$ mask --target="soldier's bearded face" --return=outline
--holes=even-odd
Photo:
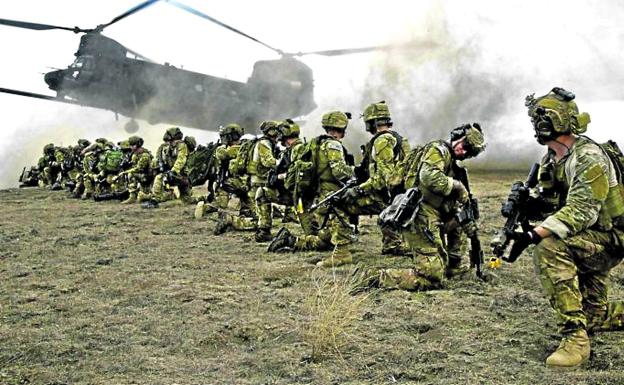
[[[456,159],[457,159],[461,160],[466,158],[468,154],[464,146],[464,139],[462,139],[458,141],[453,145],[453,151]]]

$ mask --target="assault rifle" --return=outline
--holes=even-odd
[[[505,224],[492,241],[491,245],[496,259],[490,263],[499,265],[501,258],[506,261],[512,263],[518,258],[522,251],[512,248],[508,257],[503,256],[514,235],[517,228],[521,227],[523,231],[530,231],[530,226],[528,216],[528,205],[530,189],[537,185],[538,179],[539,164],[535,163],[530,170],[525,182],[518,181],[512,184],[511,190],[507,199],[503,204],[501,210],[501,215],[507,219]]]
[[[351,178],[338,190],[337,190],[320,201],[310,206],[310,211],[313,211],[323,206],[327,206],[328,210],[324,218],[320,229],[325,228],[330,215],[333,213],[339,220],[343,226],[354,229],[355,232],[358,233],[357,217],[351,219],[352,224],[348,224],[336,210],[335,206],[341,201],[342,201],[348,189],[358,184],[357,179]]]
[[[468,200],[463,206],[461,210],[456,213],[454,220],[461,226],[463,226],[471,222],[476,223],[480,216],[479,208],[477,199],[473,197],[470,187],[467,169],[456,164],[454,165],[453,171],[456,177],[465,187],[468,192]],[[475,268],[476,274],[479,279],[484,279],[482,270],[483,260],[483,251],[481,245],[480,239],[476,230],[476,226],[474,226],[474,231],[469,234],[465,234],[469,237],[471,245],[470,256],[470,267]]]

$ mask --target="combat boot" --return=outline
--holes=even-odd
[[[259,243],[272,241],[272,237],[270,231],[270,229],[258,229],[255,234],[254,239],[255,237],[255,241]]]
[[[347,264],[351,264],[353,261],[352,255],[350,251],[346,249],[339,249],[335,247],[330,257],[324,259],[318,262],[317,262],[316,266],[323,267],[336,267],[341,266]]]
[[[50,190],[54,191],[61,190],[62,188],[61,184],[59,182],[55,182],[50,188]]]
[[[390,247],[385,247],[385,244],[383,248],[382,246],[382,255],[401,256],[406,254],[404,249],[402,246]]]
[[[150,199],[150,194],[142,191],[139,191],[137,195],[137,202],[140,203],[146,201]]]
[[[583,328],[574,332],[564,337],[556,351],[549,356],[546,360],[546,365],[553,368],[573,368],[578,367],[587,361],[590,355],[590,342],[587,333]]]
[[[293,251],[297,239],[286,227],[282,227],[278,232],[271,242],[268,248],[267,252],[280,252]]]
[[[201,219],[203,216],[205,212],[205,205],[204,201],[199,201],[196,205],[194,212],[194,218],[197,219]]]
[[[375,269],[368,269],[358,265],[351,275],[351,281],[349,293],[353,295],[375,288],[379,288],[379,272]]]
[[[158,208],[159,206],[159,202],[153,199],[148,199],[150,200],[144,201],[141,205],[141,207],[144,209],[151,209]]]
[[[137,202],[137,194],[133,192],[134,193],[130,193],[129,197],[125,200],[120,203],[122,204],[132,204]]]
[[[220,235],[226,232],[232,226],[233,220],[232,216],[230,215],[225,212],[220,212],[219,215],[218,221],[213,231],[214,236],[215,235]]]

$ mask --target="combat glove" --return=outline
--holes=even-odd
[[[534,231],[534,229],[524,232],[516,232],[513,236],[514,242],[507,260],[511,262],[515,261],[518,257],[528,246],[534,244],[538,244],[542,240],[541,236]]]

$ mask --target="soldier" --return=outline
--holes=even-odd
[[[120,195],[118,195],[126,192],[125,178],[117,178],[118,174],[125,168],[128,167],[131,154],[131,148],[127,140],[117,142],[117,146],[105,149],[100,155],[97,165],[97,174],[94,179],[95,186],[94,200],[98,201],[114,199],[119,199]]]
[[[54,150],[54,163],[58,165],[58,171],[56,177],[52,186],[51,185],[51,190],[59,190],[65,187],[66,183],[71,180],[70,171],[74,168],[73,153],[71,147],[65,147],[57,146]]]
[[[373,135],[371,139],[363,148],[363,160],[356,170],[356,175],[360,184],[349,189],[346,198],[346,210],[353,215],[365,215],[378,214],[387,206],[401,181],[398,171],[397,164],[402,161],[410,149],[408,141],[397,133],[392,130],[393,124],[389,110],[384,100],[367,106],[362,115],[367,131]],[[402,247],[400,235],[389,228],[382,227],[382,255],[402,255],[404,251]]]
[[[260,138],[254,140],[253,145],[248,154],[242,154],[246,150],[242,147],[236,160],[230,162],[230,171],[234,174],[240,174],[239,167],[244,167],[246,172],[250,177],[250,189],[248,195],[255,203],[255,211],[257,219],[230,215],[225,212],[219,213],[219,220],[214,231],[215,235],[222,234],[231,228],[237,230],[256,230],[255,238],[256,242],[266,242],[272,239],[270,231],[272,224],[272,202],[277,193],[267,186],[269,171],[276,168],[277,162],[275,154],[277,141],[279,133],[278,129],[279,121],[264,121],[261,125],[260,129],[263,134]],[[245,165],[239,165],[237,159],[248,157]]]
[[[74,186],[70,189],[71,192],[70,197],[75,198],[79,198],[81,195],[84,188],[83,177],[83,158],[82,151],[88,147],[91,144],[89,140],[85,139],[79,139],[76,146],[71,146],[72,155],[73,159],[73,169],[69,173],[71,181],[70,184],[68,181],[68,187]]]
[[[446,276],[451,276],[463,270],[460,266],[463,251],[464,238],[457,227],[447,231],[445,225],[451,223],[459,208],[469,200],[468,188],[456,177],[460,167],[456,161],[478,156],[485,148],[484,138],[481,127],[476,123],[464,125],[452,130],[448,141],[440,140],[430,142],[416,152],[420,155],[415,156],[412,164],[407,166],[405,182],[405,188],[417,187],[423,195],[414,221],[402,234],[405,241],[411,252],[411,258],[401,258],[391,262],[392,268],[375,268],[362,271],[361,288],[374,286],[391,289],[416,290],[426,290],[439,287]],[[465,231],[471,234],[476,231],[476,223],[468,222]]]
[[[207,205],[202,201],[198,202],[195,212],[195,218],[200,219],[206,212],[213,212],[227,209],[231,198],[235,196],[239,199],[240,205],[240,215],[249,217],[253,216],[252,212],[253,206],[248,194],[248,179],[246,175],[232,175],[229,171],[229,166],[231,161],[236,158],[241,147],[241,138],[244,133],[244,128],[235,122],[219,128],[219,133],[221,142],[215,150],[214,156],[216,175],[209,177],[209,194],[214,192],[214,205]],[[205,201],[210,201],[211,196]]]
[[[90,145],[81,151],[81,155],[83,156],[83,178],[84,190],[81,199],[85,200],[86,199],[92,198],[95,191],[95,183],[98,178],[98,164],[100,161],[100,157],[105,151],[110,149],[113,147],[113,143],[104,138],[98,138]]]
[[[142,208],[154,208],[158,207],[159,203],[168,199],[167,186],[177,186],[179,190],[180,200],[185,203],[192,203],[192,190],[188,180],[184,172],[184,168],[189,152],[189,146],[183,139],[183,134],[178,127],[172,127],[165,132],[163,139],[165,143],[160,146],[156,156],[156,160],[159,173],[155,176],[152,188],[151,199],[143,203]]]
[[[39,159],[38,163],[38,167],[41,172],[39,179],[39,187],[43,188],[46,187],[51,188],[54,183],[56,179],[56,175],[60,169],[58,164],[55,159],[55,148],[54,144],[50,143],[43,146],[43,156]]]
[[[296,177],[295,173],[289,171],[294,164],[302,155],[305,150],[304,142],[300,137],[300,126],[290,119],[287,119],[279,124],[279,134],[278,138],[281,144],[285,149],[282,153],[278,164],[275,170],[269,178],[269,186],[277,189],[278,193],[278,203],[282,203],[286,206],[285,219],[294,213],[303,230],[304,234],[309,235],[316,234],[318,225],[315,220],[315,217],[309,212],[309,208],[312,204],[315,197],[313,191],[309,191],[299,194],[295,193]]]
[[[514,244],[518,251],[534,243],[533,257],[542,285],[556,314],[559,327],[563,337],[558,349],[546,359],[546,365],[553,367],[576,367],[588,360],[590,353],[590,342],[586,331],[624,330],[624,301],[608,302],[607,297],[609,271],[622,260],[624,199],[614,164],[605,150],[588,137],[579,135],[585,132],[590,119],[587,113],[580,114],[572,93],[560,88],[554,88],[550,93],[540,97],[528,96],[526,103],[538,143],[548,147],[547,153],[542,159],[539,172],[537,196],[529,206],[538,209],[542,222],[527,232],[517,234]]]
[[[129,204],[137,202],[138,191],[148,194],[150,189],[152,180],[150,167],[152,160],[151,152],[143,147],[144,142],[142,138],[138,136],[131,136],[128,140],[132,152],[130,162],[130,168],[121,172],[118,177],[127,178],[127,182],[129,197],[120,203],[125,204]]]
[[[339,111],[331,111],[322,116],[322,125],[327,134],[313,139],[310,143],[311,151],[318,152],[316,163],[310,163],[315,169],[313,173],[318,182],[312,189],[322,199],[343,187],[348,180],[354,177],[354,167],[347,162],[347,152],[341,142],[345,135],[350,114]],[[334,207],[332,212],[329,207],[322,207],[320,215],[324,217],[329,216],[325,226],[319,230],[318,235],[306,235],[302,237],[295,237],[285,228],[281,229],[271,243],[268,250],[272,252],[291,250],[334,250],[330,256],[318,262],[316,265],[326,267],[337,266],[352,263],[352,255],[349,247],[355,238],[354,229],[349,223],[349,218],[340,207]]]

